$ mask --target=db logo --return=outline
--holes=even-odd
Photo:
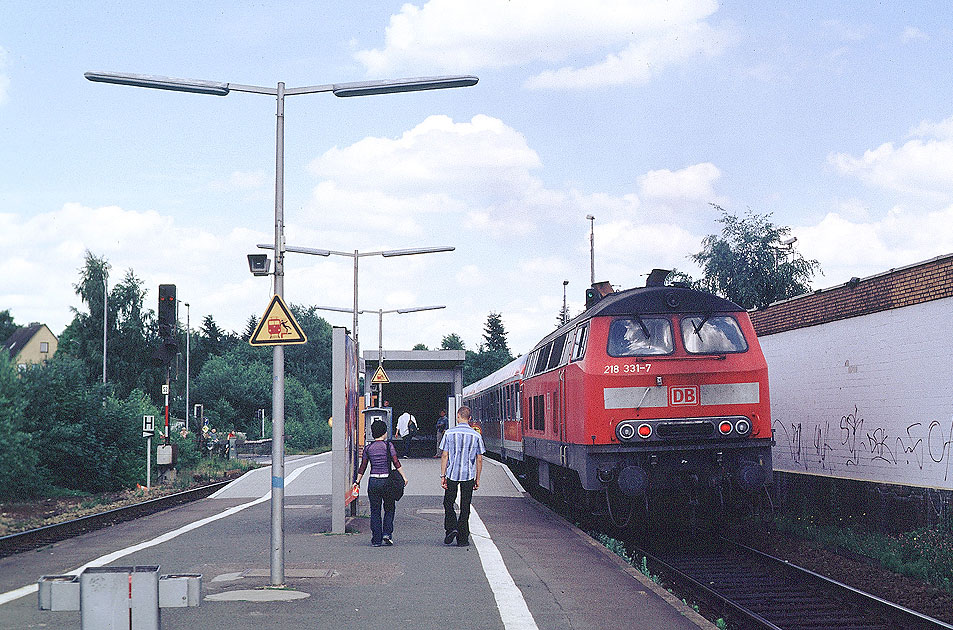
[[[698,386],[690,386],[688,387],[674,387],[670,388],[670,405],[674,406],[681,405],[699,405],[698,390]]]

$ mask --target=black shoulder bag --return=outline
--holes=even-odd
[[[388,476],[387,483],[387,494],[395,501],[399,501],[402,497],[404,493],[405,485],[403,477],[398,469],[393,467],[391,453],[394,448],[389,439],[386,443],[387,447]]]

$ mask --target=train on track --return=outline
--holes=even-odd
[[[463,398],[481,427],[488,451],[502,460],[520,464],[527,481],[595,514],[607,514],[617,526],[624,527],[635,513],[652,511],[652,500],[679,498],[694,506],[722,506],[727,496],[758,496],[770,481],[772,440],[767,365],[746,310],[713,294],[677,285],[664,285],[667,270],[654,270],[644,287],[615,292],[604,282],[587,291],[587,310],[543,338],[530,352],[464,389]]]

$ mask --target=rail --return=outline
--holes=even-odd
[[[71,520],[0,537],[0,558],[35,549],[111,525],[131,520],[175,506],[207,497],[231,481],[222,481],[138,503],[113,509]]]
[[[731,541],[721,541],[724,546],[720,550],[706,553],[663,553],[634,549],[636,556],[644,556],[650,572],[657,572],[681,591],[687,590],[696,598],[725,618],[733,627],[777,630],[839,628],[934,630],[942,628],[953,630],[953,626],[864,592],[767,554]]]

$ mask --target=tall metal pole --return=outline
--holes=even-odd
[[[561,322],[562,324],[566,324],[568,321],[568,314],[566,296],[566,288],[569,282],[568,280],[563,280],[563,304]]]
[[[271,510],[272,514],[271,535],[271,562],[270,577],[272,585],[284,585],[284,525],[283,512],[285,475],[284,464],[284,345],[275,345],[273,351],[273,394],[272,415],[273,421]],[[283,163],[284,141],[284,106],[285,86],[284,82],[278,82],[277,90],[276,159],[275,210],[275,264],[274,293],[283,299],[284,277],[283,268],[284,246],[283,223]]]
[[[190,307],[189,303],[184,303],[187,308],[187,333],[186,340],[187,344],[186,361],[186,383],[185,406],[185,422],[186,432],[189,428],[189,413],[190,409],[189,402],[190,370]]]
[[[354,249],[353,290],[353,333],[355,348],[358,357],[358,361],[360,361],[358,329],[358,271],[359,251]]]
[[[383,309],[379,309],[379,345],[378,364],[380,369],[382,369],[383,361],[382,331]],[[384,407],[383,390],[383,383],[379,383],[378,386],[379,389],[378,394],[378,407]]]
[[[104,290],[103,294],[104,298],[103,329],[103,356],[102,379],[103,384],[105,385],[107,380],[106,376],[107,364],[107,338],[108,292],[107,290],[108,284],[107,266],[104,262],[103,269],[103,278]]]
[[[590,280],[591,284],[595,284],[594,263],[594,221],[595,217],[592,215],[587,215],[586,219],[590,220],[591,225],[590,238],[590,258],[591,278]]]

